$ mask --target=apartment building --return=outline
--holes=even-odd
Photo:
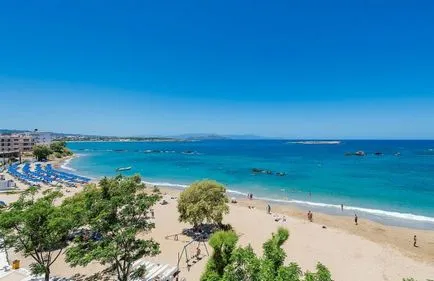
[[[8,154],[24,152],[28,152],[32,151],[32,148],[34,144],[33,138],[29,135],[19,134],[13,134],[9,135],[4,134],[0,135],[0,154]]]

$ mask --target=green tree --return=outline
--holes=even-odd
[[[305,281],[333,281],[331,275],[330,271],[323,265],[320,263],[318,263],[316,267],[317,271],[313,273],[311,272],[306,272],[305,277]]]
[[[279,228],[276,234],[272,233],[272,238],[263,244],[264,256],[264,264],[263,268],[264,274],[269,278],[273,278],[269,280],[274,280],[278,273],[279,268],[283,265],[286,257],[286,252],[280,247],[285,243],[289,237],[289,231],[283,228]],[[264,275],[263,279],[266,280],[265,277]]]
[[[62,153],[63,153],[63,152],[66,147],[66,142],[64,141],[55,141],[50,144],[50,149],[55,152]]]
[[[80,265],[84,266],[94,261],[110,265],[109,269],[116,275],[118,281],[126,281],[132,276],[139,277],[145,273],[145,268],[133,268],[133,263],[144,256],[153,256],[159,253],[159,244],[152,239],[148,240],[138,238],[138,235],[148,232],[156,226],[150,220],[150,209],[161,197],[156,194],[149,195],[145,193],[145,187],[139,176],[127,177],[118,176],[113,178],[104,178],[99,183],[100,189],[95,185],[88,185],[82,193],[77,195],[64,203],[72,212],[82,226],[87,228],[94,238],[90,240],[86,237],[78,236],[66,253],[68,263],[74,266]]]
[[[39,162],[40,161],[47,160],[49,156],[50,155],[52,154],[52,150],[47,146],[43,145],[37,145],[33,146],[33,154]]]
[[[35,189],[31,190],[21,195],[19,200],[10,204],[10,206],[0,212],[0,230],[4,239],[9,247],[13,247],[15,251],[20,252],[26,257],[31,256],[34,261],[30,266],[32,273],[37,275],[44,274],[46,280],[48,281],[50,277],[50,269],[53,264],[58,258],[67,245],[67,238],[68,234],[75,225],[73,218],[60,206],[55,206],[54,201],[61,196],[60,192],[47,191],[41,198],[35,200]]]
[[[286,255],[281,247],[289,236],[289,232],[285,229],[279,228],[277,234],[272,234],[272,238],[264,243],[263,247],[265,256],[261,259],[256,256],[253,250],[250,246],[235,249],[235,245],[237,241],[235,233],[231,232],[218,232],[212,235],[210,240],[210,244],[213,248],[215,253],[208,262],[206,269],[200,281],[300,281],[332,281],[330,271],[323,265],[318,263],[316,272],[306,272],[303,277],[303,272],[296,263],[291,263],[287,266],[283,265]]]
[[[180,215],[179,220],[182,222],[186,222],[192,224],[195,228],[200,224],[204,222],[221,224],[223,219],[223,215],[229,213],[228,200],[225,188],[223,185],[215,181],[209,180],[203,180],[194,183],[182,192],[178,200],[178,211]]]
[[[230,261],[230,264],[225,268],[224,273],[222,280],[225,281],[237,281],[241,280],[258,281],[262,281],[259,274],[260,270],[260,265],[261,261],[256,256],[253,250],[250,245],[244,248],[239,248],[233,251]]]
[[[228,265],[231,259],[233,250],[235,249],[238,238],[236,234],[232,231],[218,231],[212,235],[209,241],[210,246],[214,249],[213,254],[207,264],[205,272],[200,280],[214,280],[215,277],[220,278],[223,276],[225,267]]]
[[[290,263],[289,266],[282,266],[278,269],[277,276],[275,280],[278,281],[301,281],[303,273],[298,264],[294,263]]]
[[[58,158],[65,156],[72,155],[72,153],[66,146],[66,142],[64,141],[55,141],[50,144],[50,148],[55,154]]]

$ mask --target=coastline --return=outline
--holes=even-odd
[[[151,184],[183,188],[196,180],[208,178],[215,179],[226,185],[232,196],[243,197],[252,192],[254,197],[276,204],[286,204],[302,209],[333,215],[359,216],[383,224],[418,229],[434,230],[434,207],[430,189],[433,180],[427,172],[428,164],[422,161],[419,156],[420,151],[432,146],[418,143],[387,143],[387,148],[375,141],[363,142],[345,142],[341,145],[330,145],[332,151],[324,145],[315,145],[315,152],[303,145],[288,145],[278,142],[265,142],[258,141],[237,144],[206,142],[200,145],[154,145],[104,144],[71,144],[69,148],[85,157],[72,161],[70,166],[88,177],[114,176],[116,167],[134,167],[131,171],[121,172],[126,175],[138,173]],[[344,158],[344,151],[354,151],[362,148],[368,151],[382,151],[390,155],[382,157],[376,156],[362,158]],[[259,167],[277,172],[284,171],[286,177],[275,177],[263,174],[254,174],[251,167]],[[263,149],[272,149],[269,156],[261,152],[251,153],[252,149],[259,151]],[[392,156],[391,151],[402,151],[403,158]],[[198,153],[202,156],[184,155],[186,151]],[[405,168],[409,175],[399,172]],[[342,213],[340,207],[343,202],[345,209]],[[226,158],[229,155],[239,155],[239,157]],[[216,153],[215,149],[219,149],[223,154]],[[401,145],[409,145],[405,150]]]
[[[332,227],[343,231],[349,234],[356,235],[373,242],[382,244],[386,244],[395,248],[409,257],[418,261],[429,262],[434,263],[434,230],[412,228],[403,226],[394,226],[377,222],[359,215],[359,225],[355,226],[352,216],[345,214],[329,214],[312,209],[314,213],[314,222],[328,227]],[[245,193],[228,189],[228,197],[235,197],[239,203],[235,204],[247,209],[250,206],[265,211],[267,204],[271,205],[273,213],[300,220],[306,220],[307,209],[291,204],[287,204],[285,200],[270,200],[267,198],[254,198],[254,200],[248,200]],[[157,186],[165,193],[177,196],[188,185],[175,184],[164,182],[153,182],[143,181],[148,186]],[[66,165],[77,156],[75,155],[67,159],[62,159],[56,164],[60,167]],[[414,235],[417,235],[418,239],[423,246],[416,248],[412,245]],[[99,178],[94,178],[95,182]],[[76,173],[79,173],[79,169]]]
[[[341,217],[353,217],[355,213],[359,216],[382,225],[406,228],[411,229],[427,230],[434,231],[434,217],[430,217],[407,212],[388,211],[388,210],[368,208],[350,205],[345,205],[343,213],[341,210],[341,205],[313,201],[292,199],[283,197],[280,199],[271,197],[257,196],[254,198],[256,199],[273,204],[286,206],[297,209],[306,211],[311,210],[324,214]],[[188,184],[179,184],[166,181],[152,181],[146,180],[144,183],[161,187],[167,187],[182,190],[188,186]],[[247,196],[248,192],[227,188],[228,197],[244,198]],[[69,167],[65,169],[76,171],[78,171],[74,168]],[[99,178],[90,176],[92,178]],[[88,173],[86,176],[89,177]]]
[[[349,234],[355,235],[376,243],[389,245],[409,257],[418,261],[427,262],[434,264],[434,231],[430,230],[423,230],[385,225],[369,220],[359,219],[358,226],[355,225],[352,217],[332,215],[314,212],[314,223],[323,226],[335,228],[343,231]],[[306,211],[292,206],[281,204],[271,204],[272,212],[282,217],[292,218],[303,221],[307,221]],[[251,200],[239,197],[236,204],[230,204],[239,206],[246,209],[250,206],[265,213],[268,202],[260,199],[255,199]],[[182,190],[171,187],[156,185],[164,193],[178,197]],[[420,246],[416,248],[413,246],[413,235],[417,235]]]
[[[353,217],[355,213],[360,217],[385,226],[399,227],[409,229],[434,231],[434,217],[430,217],[409,213],[404,213],[393,211],[386,211],[386,210],[344,205],[344,210],[341,212],[341,205],[325,203],[313,201],[306,201],[281,197],[281,199],[261,196],[255,196],[255,199],[268,203],[304,211],[310,210],[327,215],[341,217]],[[155,186],[172,188],[178,190],[182,190],[188,186],[188,184],[178,184],[169,182],[149,181],[143,181],[144,183]],[[243,198],[247,197],[247,192],[240,191],[227,188],[227,192],[229,197]]]
[[[360,218],[359,225],[355,226],[352,217],[330,215],[314,212],[313,224],[308,221],[304,210],[284,204],[272,204],[272,215],[265,212],[268,202],[257,198],[250,200],[241,194],[236,198],[238,203],[230,203],[230,213],[225,216],[223,222],[231,224],[239,236],[239,244],[243,246],[251,245],[256,253],[262,255],[262,245],[278,227],[286,227],[290,232],[290,239],[282,246],[288,256],[286,262],[296,261],[305,270],[314,270],[316,263],[321,262],[330,269],[335,281],[366,281],[400,280],[407,277],[413,277],[420,281],[430,279],[434,276],[434,231],[426,230],[418,230],[384,225]],[[191,225],[178,222],[177,199],[183,189],[180,185],[168,186],[160,183],[159,188],[168,204],[155,204],[155,228],[144,236],[155,239],[160,245],[161,253],[155,257],[147,257],[146,260],[164,264],[177,265],[178,255],[190,239],[184,236],[178,241],[166,237],[180,232]],[[57,276],[69,278],[78,274],[85,276],[92,276],[98,272],[102,271],[105,267],[97,263],[93,263],[85,267],[72,268],[66,262],[63,254],[53,266],[52,273]],[[199,280],[200,276],[205,268],[208,258],[205,256],[190,268],[183,259],[179,265],[181,272],[180,278],[188,280]],[[12,259],[21,259],[21,265],[27,269],[32,260],[10,250],[9,254]],[[74,157],[63,159],[57,159],[52,164],[58,167]],[[69,197],[83,188],[73,188],[65,195]],[[413,247],[413,235],[417,235],[419,247]],[[146,183],[150,191],[155,184]],[[276,217],[283,218],[287,220],[274,221]],[[93,179],[94,184],[99,179]]]

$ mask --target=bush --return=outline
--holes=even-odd
[[[153,189],[153,191],[151,192],[155,193],[160,194],[161,192],[158,186],[154,186]]]

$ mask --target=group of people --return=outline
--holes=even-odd
[[[356,213],[354,219],[355,225],[358,225],[358,217]],[[344,206],[345,205],[341,204],[341,209],[342,213],[344,210]]]
[[[310,222],[313,222],[313,213],[309,210],[307,214],[307,217]],[[355,225],[358,225],[358,217],[356,213],[354,219]]]
[[[307,214],[307,217],[310,222],[313,222],[313,213],[309,210]],[[414,247],[418,247],[417,242],[417,237],[418,236],[414,235],[413,240],[413,245]],[[267,212],[267,214],[271,214],[271,208],[270,204],[267,204],[266,210]],[[357,214],[354,214],[354,221],[355,225],[358,225],[358,218]],[[253,195],[252,194],[248,194],[248,198],[251,199]],[[286,218],[284,216],[281,221],[286,222]],[[280,218],[276,218],[275,221],[280,221]],[[343,204],[341,204],[341,209],[343,212]],[[324,225],[323,228],[325,228]]]

